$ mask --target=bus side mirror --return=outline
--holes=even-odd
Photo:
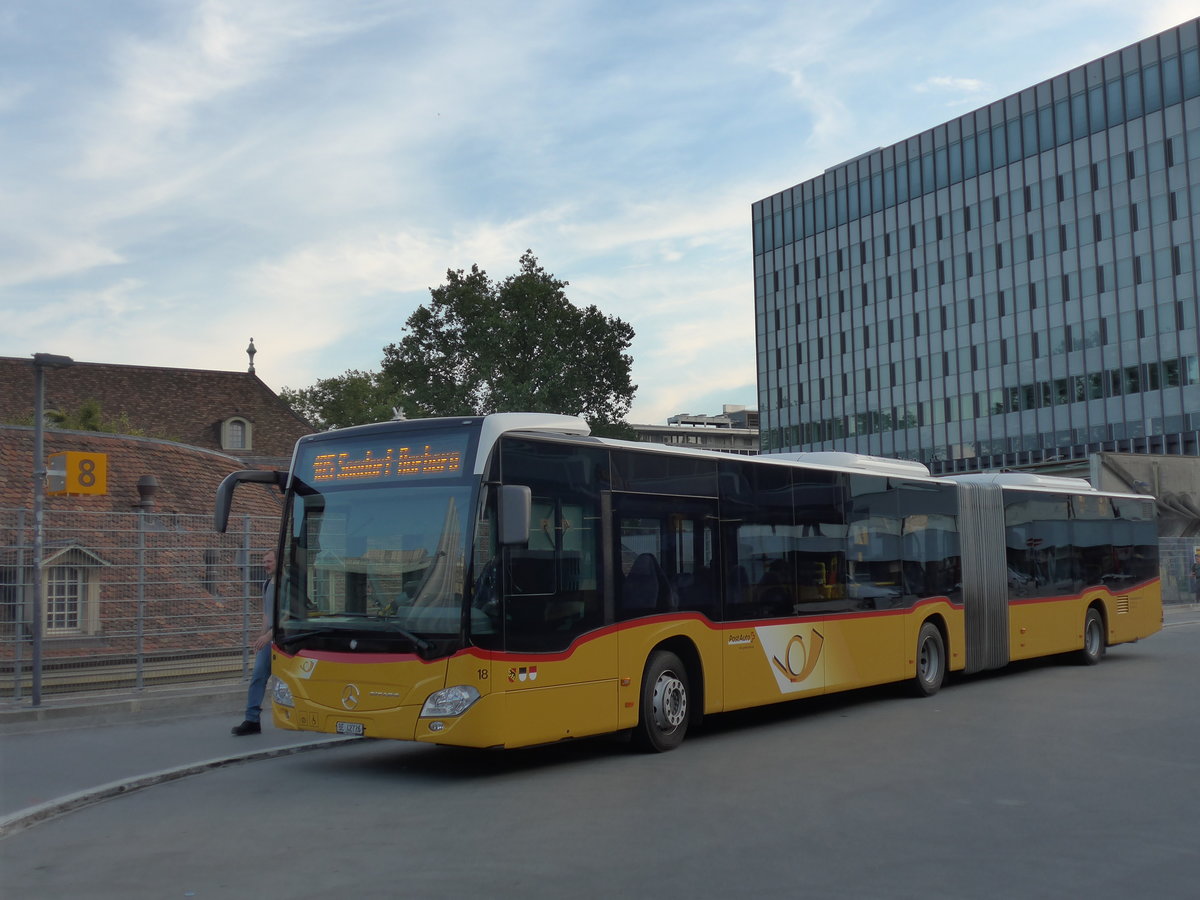
[[[524,545],[528,543],[530,535],[531,497],[531,488],[523,485],[501,485],[499,489],[497,514],[498,522],[498,537],[500,546]]]
[[[287,473],[275,470],[238,470],[231,473],[222,480],[217,490],[214,513],[214,530],[220,533],[225,533],[227,529],[233,494],[239,484],[247,482],[276,485],[282,492],[286,485]]]

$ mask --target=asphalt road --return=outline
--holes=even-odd
[[[461,751],[382,742],[355,742],[325,750],[217,769],[91,806],[0,840],[0,882],[5,896],[41,898],[284,897],[739,897],[756,893],[777,897],[1194,897],[1200,864],[1200,624],[1175,626],[1140,644],[1113,648],[1101,666],[1086,668],[1055,661],[1012,667],[999,674],[957,679],[933,699],[910,699],[891,688],[713,718],[673,753],[643,757],[610,740],[506,753]]]

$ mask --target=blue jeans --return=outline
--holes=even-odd
[[[271,674],[271,645],[269,642],[256,654],[247,696],[247,705],[245,713],[245,720],[251,722],[259,722],[267,683]]]

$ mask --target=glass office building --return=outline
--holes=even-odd
[[[1200,356],[1197,239],[1200,234],[1200,18],[1159,34],[886,148],[876,149],[753,205],[758,386],[764,451],[840,450],[921,460],[937,474],[1083,458],[1097,450],[1197,455],[1200,435]]]

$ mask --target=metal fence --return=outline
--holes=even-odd
[[[1200,603],[1200,579],[1197,578],[1195,566],[1200,559],[1200,536],[1184,538],[1180,537],[1160,539],[1160,569],[1162,577],[1163,595],[1164,604]]]
[[[156,684],[243,677],[250,667],[249,636],[260,628],[261,554],[278,540],[278,520],[270,517],[233,518],[227,535],[213,533],[211,517],[141,511],[126,513],[47,511],[44,516],[42,692],[48,694],[135,688]],[[0,509],[0,700],[29,698],[32,678],[33,514],[27,509]],[[1196,603],[1200,589],[1193,572],[1199,538],[1164,538],[1160,543],[1164,603]]]
[[[47,510],[43,520],[41,687],[44,694],[136,688],[155,684],[240,678],[250,667],[249,636],[261,628],[261,554],[278,540],[278,518],[234,517],[226,535],[214,533],[210,516],[155,513],[151,510],[119,513]],[[33,650],[33,513],[27,509],[0,509],[0,699],[19,700],[31,696]]]

